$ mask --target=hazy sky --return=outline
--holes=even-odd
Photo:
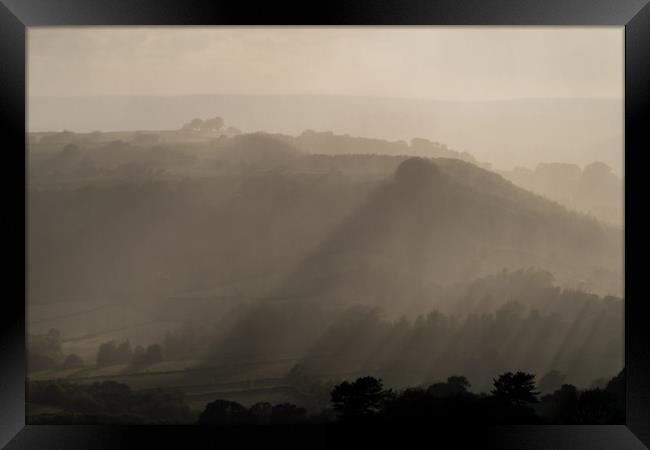
[[[30,96],[229,94],[327,94],[419,98],[449,100],[483,100],[540,97],[623,97],[623,28],[561,28],[482,27],[464,28],[440,27],[336,27],[300,28],[276,27],[256,28],[234,27],[107,27],[78,28],[30,28],[28,36],[28,75]]]

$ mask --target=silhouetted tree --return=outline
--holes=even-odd
[[[190,122],[183,125],[182,130],[200,130],[203,124],[204,123],[202,119],[196,118],[191,121]]]
[[[614,423],[618,423],[622,424],[625,423],[626,388],[625,373],[625,368],[620,373],[610,380],[605,389],[612,397],[615,411],[613,419]]]
[[[116,346],[115,341],[110,341],[100,345],[97,354],[97,362],[98,366],[107,366],[115,364],[115,360]]]
[[[259,402],[254,404],[249,408],[249,412],[256,424],[267,424],[270,422],[270,418],[272,407],[271,403],[265,402]]]
[[[371,377],[360,378],[353,382],[340,383],[333,391],[333,402],[340,418],[370,421],[377,423],[461,424],[506,424],[529,423],[585,424],[615,424],[624,422],[624,409],[619,411],[614,392],[620,391],[623,372],[608,382],[608,390],[596,389],[579,390],[574,386],[566,384],[551,394],[543,395],[540,405],[534,409],[528,406],[532,394],[512,394],[514,390],[503,386],[525,386],[517,390],[529,391],[531,373],[525,377],[507,373],[499,377],[501,390],[511,394],[476,394],[466,390],[470,383],[462,376],[449,377],[446,383],[434,383],[435,389],[416,387],[394,393],[383,389],[379,380]],[[89,384],[74,384],[62,381],[38,381],[27,384],[27,398],[30,403],[51,406],[75,413],[133,414],[145,421],[158,420],[188,421],[191,416],[181,391],[166,389],[152,389],[133,391],[126,385],[111,381]],[[307,409],[288,403],[273,405],[266,402],[256,403],[248,409],[236,402],[219,399],[207,405],[200,417],[199,423],[228,425],[241,424],[296,424],[307,422]],[[336,417],[326,407],[318,414],[310,417],[309,422],[330,422]],[[73,417],[59,417],[59,423],[74,423],[80,419]],[[136,418],[123,419],[133,422]]]
[[[535,375],[519,371],[515,373],[508,372],[499,376],[494,382],[494,390],[491,391],[496,398],[516,406],[525,406],[529,404],[538,402],[538,397],[539,393],[535,389]]]
[[[586,390],[580,393],[578,400],[576,415],[577,415],[577,422],[581,424],[608,424],[614,422],[616,416],[614,398],[606,391],[598,388]]]
[[[213,117],[215,118],[208,119],[204,121],[201,127],[202,130],[211,131],[216,131],[221,130],[224,124],[224,122],[223,118],[219,117]]]
[[[466,377],[462,376],[449,376],[446,383],[434,383],[427,388],[427,393],[435,396],[442,397],[465,394],[470,386],[470,384]]]
[[[145,351],[144,347],[142,345],[138,345],[134,348],[133,352],[132,361],[133,364],[136,364],[137,361],[141,361],[144,355]]]
[[[561,388],[547,395],[542,398],[542,404],[547,406],[545,409],[552,423],[567,424],[573,424],[577,423],[577,412],[579,393],[575,386],[568,384],[563,384]]]
[[[115,355],[115,359],[117,363],[122,364],[126,364],[131,362],[133,355],[130,342],[128,340],[123,342],[116,348]]]
[[[158,344],[150,344],[143,353],[138,352],[139,356],[132,359],[132,364],[138,366],[155,364],[163,361],[162,347]]]
[[[243,406],[236,402],[219,399],[208,404],[205,409],[201,414],[199,418],[199,424],[209,424],[230,425],[250,423],[251,421],[251,416],[248,410]]]
[[[361,418],[371,416],[377,412],[390,394],[389,392],[384,390],[381,380],[371,377],[362,377],[351,383],[346,381],[334,387],[331,393],[331,398],[334,408],[343,419],[347,420]]]

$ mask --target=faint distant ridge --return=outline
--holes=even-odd
[[[542,161],[564,161],[583,165],[597,160],[605,162],[618,174],[622,173],[622,155],[623,103],[621,99],[597,98],[557,99],[525,99],[477,102],[342,96],[286,95],[195,95],[191,96],[83,97],[29,97],[28,127],[30,131],[58,131],[66,129],[80,132],[130,130],[172,130],[193,117],[212,117],[218,113],[247,132],[259,131],[297,135],[306,130],[332,130],[337,133],[395,141],[410,139],[415,136],[438,140],[459,151],[469,151],[479,160],[488,161],[498,168],[509,168],[519,165],[531,167]]]
[[[588,212],[605,222],[619,227],[623,226],[624,187],[622,178],[612,171],[612,167],[600,161],[596,161],[581,167],[577,164],[557,163],[540,163],[533,169],[522,167],[517,167],[509,171],[497,171],[503,176],[518,185],[542,195],[576,210]]]
[[[151,167],[160,165],[162,154],[181,160],[188,160],[197,148],[218,149],[221,156],[234,162],[271,167],[307,162],[304,158],[296,158],[300,152],[317,156],[313,161],[334,168],[340,163],[324,157],[357,155],[346,162],[348,168],[352,165],[363,172],[369,171],[384,175],[400,161],[407,157],[444,158],[459,159],[498,173],[519,186],[537,193],[580,212],[590,214],[607,223],[619,227],[623,227],[623,182],[612,166],[599,160],[586,163],[583,167],[575,163],[546,161],[529,167],[518,166],[511,170],[496,169],[491,163],[477,160],[470,152],[455,150],[442,143],[419,137],[407,141],[370,138],[324,131],[305,130],[297,135],[263,132],[246,133],[228,123],[220,116],[204,118],[196,118],[177,123],[172,129],[161,131],[132,131],[75,133],[70,131],[29,133],[30,148],[35,149],[34,144],[50,151],[63,150],[49,162],[54,170],[74,171],[79,162],[86,159],[80,148],[110,147],[112,154],[123,151],[122,159]]]
[[[330,131],[318,132],[311,130],[306,130],[296,137],[278,134],[269,135],[290,143],[301,150],[313,154],[336,155],[357,154],[409,156],[453,158],[459,159],[485,167],[489,167],[488,163],[479,163],[470,152],[460,152],[451,149],[445,144],[418,137],[411,139],[409,143],[403,140],[391,141],[354,136],[347,134],[336,134]]]

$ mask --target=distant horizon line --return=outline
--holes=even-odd
[[[620,101],[624,100],[624,96],[619,97],[613,96],[587,96],[565,97],[516,97],[488,99],[451,99],[429,98],[386,96],[360,95],[350,94],[291,94],[271,93],[267,94],[253,93],[190,93],[186,94],[111,94],[55,95],[27,95],[28,99],[32,98],[37,99],[47,98],[54,99],[91,98],[158,98],[165,97],[169,98],[174,97],[320,97],[374,99],[429,102],[452,103],[480,103],[522,101],[551,100],[555,101],[576,100],[615,100]]]

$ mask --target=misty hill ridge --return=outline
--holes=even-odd
[[[253,358],[271,354],[279,355],[313,351],[320,355],[317,339],[350,307],[366,306],[371,313],[346,329],[354,337],[338,350],[352,352],[344,370],[352,370],[388,342],[380,339],[357,353],[352,349],[366,338],[366,329],[377,308],[390,318],[427,312],[436,309],[459,313],[490,314],[510,300],[541,310],[558,307],[559,286],[619,294],[622,265],[619,252],[621,232],[590,218],[569,211],[562,206],[517,187],[499,175],[455,159],[407,158],[398,165],[392,177],[384,181],[309,254],[295,265],[295,270],[267,298],[282,299],[262,304],[235,320],[235,326],[214,349],[213,358],[219,359],[225,355],[246,355]],[[575,320],[584,319],[585,303],[573,303],[558,308],[575,313]],[[497,279],[507,295],[497,289],[482,289]],[[566,297],[593,298],[588,293],[572,294],[567,291]],[[341,329],[328,330],[331,336],[341,336]],[[417,367],[422,356],[418,354],[412,366]],[[418,377],[418,369],[405,373]],[[400,352],[409,352],[406,343]],[[524,278],[524,289],[517,285]],[[334,370],[321,368],[326,374]]]
[[[191,117],[212,117],[216,112],[247,132],[262,130],[296,136],[306,130],[335,130],[339,133],[390,140],[403,140],[418,136],[437,139],[455,149],[469,151],[479,160],[487,161],[502,169],[514,166],[533,166],[540,162],[540,154],[547,161],[573,162],[582,165],[598,160],[605,162],[618,174],[622,173],[622,99],[577,98],[573,99],[527,99],[479,102],[466,102],[342,96],[240,95],[199,95],[159,97],[136,96],[130,97],[29,97],[29,131],[73,130],[90,132],[94,130],[172,130]]]
[[[422,138],[414,138],[409,141],[392,141],[308,130],[296,136],[269,132],[243,133],[231,126],[223,127],[223,118],[218,117],[205,121],[218,120],[222,129],[189,128],[187,123],[180,129],[153,132],[147,131],[96,132],[79,134],[67,131],[55,133],[29,133],[30,174],[34,180],[39,180],[39,168],[49,154],[61,152],[60,158],[50,158],[50,169],[72,175],[75,170],[86,179],[89,166],[78,170],[80,161],[96,162],[104,168],[116,162],[129,165],[143,173],[158,169],[176,173],[192,165],[194,172],[206,171],[199,166],[216,157],[226,163],[247,164],[251,167],[278,167],[282,165],[301,166],[301,170],[339,170],[360,175],[372,173],[381,176],[390,176],[398,160],[390,160],[391,155],[403,158],[411,156],[460,159],[494,171],[520,186],[549,198],[573,209],[592,214],[601,220],[618,227],[623,227],[623,182],[612,167],[599,161],[590,162],[582,168],[576,164],[548,162],[538,164],[535,168],[517,167],[512,170],[493,169],[490,163],[477,161],[472,154],[452,149],[441,143]],[[297,150],[321,157],[293,159]],[[327,156],[357,155],[344,160],[348,166],[342,166],[342,160]],[[74,158],[63,154],[67,147],[72,147]],[[195,118],[191,123],[204,123],[201,119]],[[52,173],[46,174],[45,180],[51,180]],[[256,145],[256,139],[267,144]]]
[[[550,271],[561,283],[620,296],[622,275],[621,233],[517,187],[499,175],[454,158],[412,159],[407,156],[369,155],[328,155],[304,153],[284,137],[262,134],[228,137],[176,147],[168,144],[144,145],[120,141],[89,143],[70,135],[64,143],[34,145],[65,149],[43,154],[38,163],[30,163],[30,252],[31,294],[36,302],[131,296],[152,299],[236,285],[239,294],[259,298],[304,295],[329,298],[334,303],[363,301],[382,303],[392,297],[405,301],[429,302],[437,286],[509,268],[536,267]]]
[[[570,212],[563,207],[515,186],[498,175],[458,160],[410,158],[403,161],[398,167],[392,180],[386,182],[370,195],[365,203],[321,244],[317,250],[304,260],[280,292],[346,302],[353,298],[364,303],[391,305],[396,298],[401,302],[413,301],[417,303],[431,301],[438,286],[486,275],[505,268],[536,267],[548,270],[561,282],[578,279],[597,281],[594,274],[604,272],[615,280],[621,257],[615,253],[621,237],[619,232],[592,219]]]

